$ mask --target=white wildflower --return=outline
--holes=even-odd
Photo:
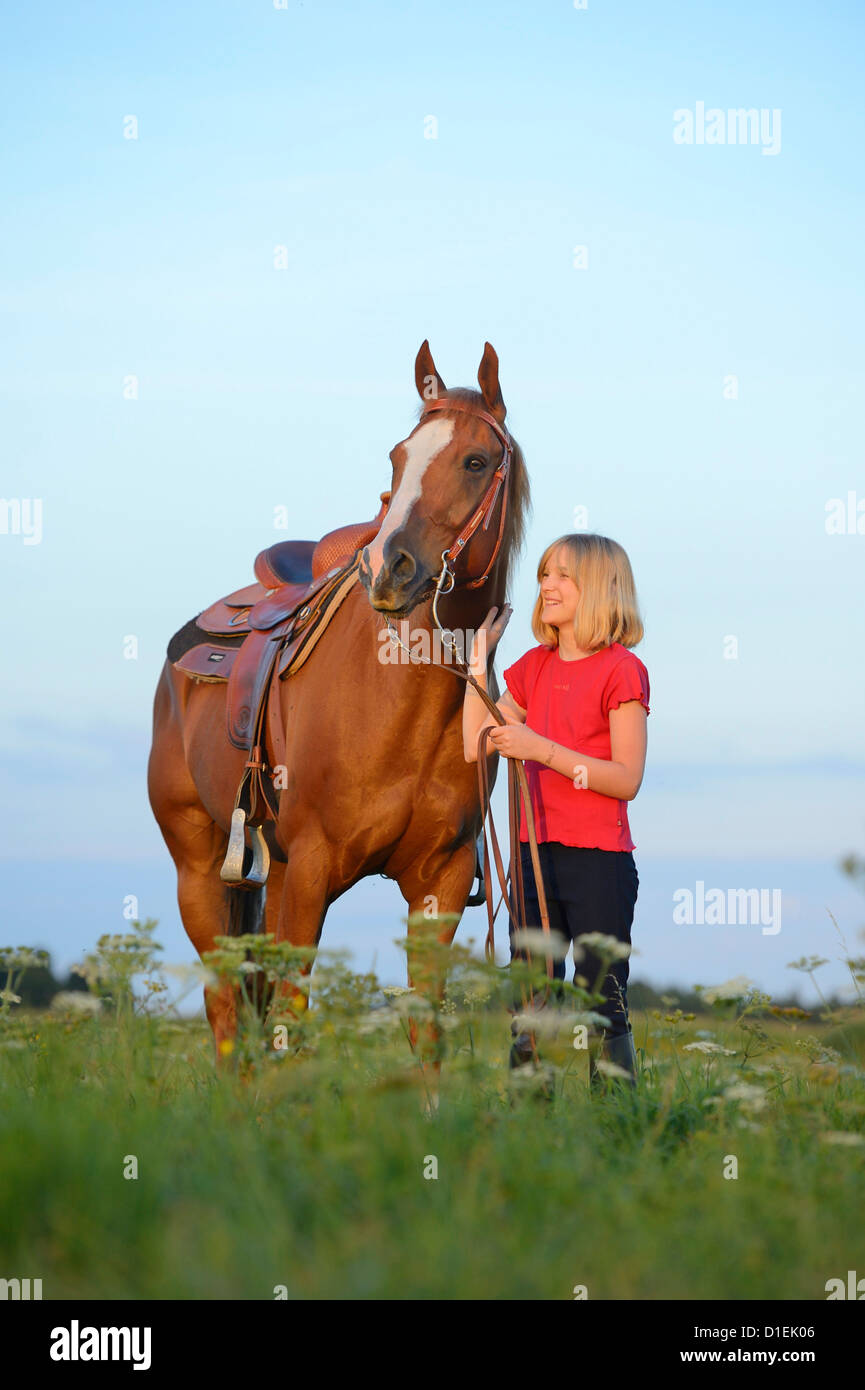
[[[577,1025],[592,1026],[605,1026],[609,1021],[596,1013],[590,1011],[578,1012],[566,1012],[552,1008],[516,1014],[514,1020],[518,1032],[535,1033],[545,1037],[554,1037],[563,1033],[571,1038]]]
[[[567,957],[570,945],[569,941],[558,931],[547,932],[542,929],[526,928],[513,932],[512,939],[514,949],[527,952],[531,955],[550,957],[555,960],[563,960]]]
[[[81,1015],[95,1015],[102,1012],[102,1002],[96,995],[81,991],[61,991],[53,996],[50,1006],[52,1011],[77,1013]]]
[[[533,1060],[513,1069],[509,1074],[509,1084],[514,1088],[529,1090],[537,1089],[549,1092],[555,1085],[556,1077],[560,1069],[545,1063],[536,1064]]]
[[[356,1023],[356,1030],[359,1035],[368,1035],[378,1032],[392,1030],[400,1025],[398,1015],[392,1010],[388,1008],[381,1008],[370,1011],[359,1018]]]
[[[462,981],[463,995],[463,1004],[469,1008],[484,1004],[492,995],[492,984],[487,976],[479,972],[469,972]]]
[[[617,1077],[627,1080],[631,1080],[631,1073],[617,1064],[605,1059],[600,1058],[595,1061],[596,1068],[605,1076],[613,1078]]]
[[[702,996],[706,1003],[712,1004],[717,1001],[734,1001],[744,998],[754,986],[754,982],[743,976],[738,976],[719,985],[711,987],[702,991]]]
[[[442,1015],[439,1020],[442,1028],[449,1031],[459,1027],[464,1026],[464,1020],[455,1015]]]
[[[406,991],[392,999],[391,1007],[402,1017],[418,1016],[433,1013],[432,1006],[428,1000],[412,991]]]
[[[744,1107],[754,1110],[759,1110],[764,1108],[766,1104],[766,1094],[763,1088],[744,1082],[738,1082],[726,1088],[724,1092],[724,1099],[732,1101],[739,1101]]]
[[[162,972],[178,979],[182,985],[186,986],[187,992],[200,983],[206,986],[214,986],[218,984],[218,978],[215,972],[200,963],[166,964],[161,966]]]
[[[631,946],[608,934],[595,932],[578,935],[576,941],[582,943],[585,948],[611,960],[628,958],[632,952]]]

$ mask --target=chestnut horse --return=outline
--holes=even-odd
[[[438,594],[438,617],[455,632],[475,632],[492,606],[501,607],[523,536],[530,491],[522,451],[504,429],[506,410],[499,384],[497,354],[487,342],[478,373],[479,390],[445,388],[425,340],[415,362],[415,380],[422,403],[416,427],[392,449],[391,503],[378,533],[361,555],[360,579],[333,616],[311,659],[279,686],[287,779],[271,835],[272,860],[265,891],[228,888],[220,879],[235,798],[247,755],[227,740],[225,683],[194,682],[166,661],[156,690],[148,785],[151,805],[177,869],[179,907],[185,929],[199,955],[213,948],[216,936],[261,929],[263,895],[263,930],[297,946],[318,946],[328,906],[362,877],[382,873],[397,882],[411,914],[462,914],[473,883],[481,822],[476,767],[463,758],[462,712],[465,686],[447,667],[381,659],[386,621],[407,619],[412,642],[425,629],[433,652],[432,601],[444,555],[486,496],[509,441],[510,465],[485,526],[478,526],[453,565],[453,586]],[[236,1034],[235,992],[225,984],[205,989],[206,1009],[217,1051]],[[458,922],[437,924],[438,941],[451,944]],[[498,759],[491,753],[488,764],[492,784]],[[489,690],[499,697],[489,659]],[[492,560],[486,580],[472,586]]]

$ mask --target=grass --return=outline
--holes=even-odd
[[[153,966],[147,923],[126,953],[107,937],[90,961],[91,981],[105,1001],[87,1015],[67,994],[58,1010],[24,1013],[7,998],[0,1012],[0,1275],[42,1279],[45,1299],[465,1299],[571,1299],[581,1285],[591,1299],[825,1299],[825,1282],[863,1263],[858,1225],[865,1175],[865,1015],[860,1007],[802,1017],[801,1009],[772,1014],[768,998],[738,984],[700,1014],[631,1014],[642,1069],[637,1092],[610,1083],[606,1095],[589,1095],[586,1053],[574,1050],[569,1018],[558,1037],[538,1035],[547,1073],[509,1075],[509,1017],[500,993],[502,978],[458,950],[440,1018],[447,1046],[436,1113],[424,1113],[425,1083],[405,1033],[408,1012],[421,1009],[414,996],[382,991],[372,976],[354,976],[343,961],[319,961],[312,1008],[282,1012],[290,1045],[274,1052],[271,1027],[250,1016],[236,1048],[216,1070],[208,1024],[171,1015],[153,978],[143,997],[130,992],[131,974]],[[240,963],[263,962],[272,981],[299,980],[297,952],[245,939],[225,945],[210,964],[224,975],[241,981]],[[547,1076],[555,1090],[547,1100],[539,1083]]]

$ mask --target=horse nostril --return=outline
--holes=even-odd
[[[415,560],[407,551],[400,550],[392,561],[390,567],[392,579],[403,582],[414,576],[416,568]]]

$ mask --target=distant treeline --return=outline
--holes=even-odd
[[[667,1012],[680,1008],[683,1013],[704,1013],[712,1011],[697,993],[674,985],[664,988],[657,988],[639,980],[629,980],[627,990],[629,1008],[649,1011],[655,1009]],[[797,992],[781,996],[772,995],[772,1005],[784,1008],[797,1007],[816,1014],[826,1006],[834,1009],[850,1002],[828,994],[825,1003],[812,994],[803,1000]],[[706,980],[706,985],[713,984],[715,980]],[[672,999],[676,1001],[672,1004],[668,1003]]]
[[[49,956],[49,963],[45,966],[31,967],[21,972],[0,969],[0,990],[6,989],[9,985],[11,972],[16,993],[20,998],[23,1006],[34,1008],[47,1008],[56,994],[63,992],[89,992],[88,985],[82,977],[70,972],[63,980],[56,978],[51,967]]]

